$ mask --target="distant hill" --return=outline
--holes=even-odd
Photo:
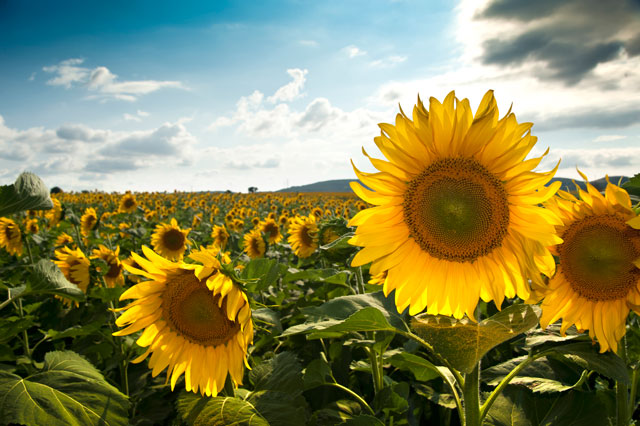
[[[287,188],[281,189],[275,192],[352,192],[348,182],[358,180],[354,178],[352,179],[343,179],[323,181],[301,186],[294,186]],[[562,183],[561,189],[569,191],[575,190],[574,179],[558,177],[552,179],[550,183],[557,181],[563,182]],[[604,191],[606,184],[606,180],[604,177],[599,179],[590,181],[599,191]],[[618,184],[619,180],[623,183],[630,179],[629,177],[623,176],[610,176],[609,179],[613,184]],[[579,180],[575,180],[575,181],[582,189],[586,189],[585,181]]]

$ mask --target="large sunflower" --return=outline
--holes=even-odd
[[[124,283],[123,268],[122,263],[119,258],[120,247],[116,247],[116,250],[112,250],[100,244],[98,249],[94,249],[91,259],[101,259],[105,261],[109,269],[103,277],[108,287],[114,287],[117,285],[122,286]]]
[[[68,247],[63,247],[64,248],[55,251],[56,260],[53,261],[59,268],[67,279],[78,286],[82,291],[86,293],[90,280],[89,270],[90,262],[80,249],[72,249]]]
[[[116,322],[118,326],[129,326],[113,335],[124,336],[145,329],[136,343],[149,349],[132,362],[141,362],[151,353],[149,364],[154,377],[166,368],[172,391],[179,377],[184,373],[186,390],[214,397],[223,387],[228,373],[235,384],[241,384],[248,346],[253,339],[253,327],[248,299],[240,287],[220,271],[220,264],[214,251],[202,250],[191,253],[189,257],[202,264],[174,263],[158,255],[147,247],[142,246],[146,259],[134,253],[132,256],[141,269],[126,266],[128,271],[151,279],[134,286],[121,295],[121,299],[137,299],[121,310],[125,311]]]
[[[2,217],[0,219],[0,246],[6,249],[11,254],[17,256],[21,256],[23,251],[22,238],[22,233],[17,223],[8,218]]]
[[[170,224],[162,223],[158,224],[151,238],[151,243],[155,251],[171,260],[181,260],[186,249],[187,242],[187,236],[190,232],[190,228],[184,229],[180,228],[175,218],[171,218]]]
[[[298,216],[292,220],[288,230],[289,234],[288,241],[296,255],[301,258],[309,257],[318,247],[318,228],[314,214],[302,217]]]
[[[375,207],[360,211],[348,224],[358,228],[349,243],[364,247],[353,259],[352,267],[373,262],[370,273],[374,275],[389,271],[383,287],[386,296],[394,289],[397,308],[402,311],[409,306],[412,316],[428,306],[428,313],[450,315],[460,319],[465,313],[472,319],[479,297],[488,302],[492,300],[500,307],[504,297],[530,298],[529,278],[535,286],[543,286],[540,271],[550,277],[555,269],[554,259],[545,247],[560,242],[553,226],[560,223],[555,214],[537,205],[555,195],[560,183],[544,187],[556,172],[536,173],[531,171],[542,159],[538,158],[523,161],[538,139],[530,134],[531,123],[518,123],[511,112],[500,119],[493,91],[488,91],[474,116],[467,99],[458,100],[452,91],[441,104],[435,97],[430,99],[428,112],[419,98],[413,112],[413,121],[403,113],[396,116],[396,125],[380,124],[382,133],[373,140],[388,161],[368,157],[379,173],[362,173],[354,166],[355,173],[369,189],[354,181],[350,185],[358,196]]]
[[[590,338],[599,340],[601,353],[610,349],[615,352],[619,341],[625,333],[627,316],[632,308],[640,314],[640,218],[631,208],[630,198],[624,190],[608,182],[604,196],[587,182],[587,192],[579,190],[580,200],[563,191],[547,203],[547,207],[563,218],[564,225],[557,228],[563,242],[552,249],[559,258],[559,265],[555,276],[551,279],[542,304],[542,314],[540,322],[543,328],[562,317],[562,333],[574,323],[579,330],[589,330]]]

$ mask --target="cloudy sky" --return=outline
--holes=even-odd
[[[267,191],[324,180],[354,178],[349,159],[368,171],[361,147],[373,154],[378,122],[393,122],[399,104],[409,112],[418,97],[442,99],[451,89],[476,107],[485,91],[493,88],[503,113],[512,105],[519,121],[534,121],[533,132],[539,139],[535,152],[551,151],[540,167],[548,169],[561,157],[559,176],[577,177],[576,166],[592,177],[640,173],[640,4],[635,0],[499,0],[477,1],[420,0],[234,1],[171,2],[114,0],[109,2],[67,1],[63,2],[0,0],[0,184],[12,183],[22,170],[35,171],[48,185],[70,190],[95,189],[110,191],[223,190],[246,191],[250,185]]]

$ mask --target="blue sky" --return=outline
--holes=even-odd
[[[584,0],[524,2],[520,0],[450,1],[345,1],[183,2],[178,8],[173,2],[61,2],[8,0],[0,3],[0,167],[0,177],[4,183],[12,182],[21,170],[37,172],[48,185],[70,190],[245,190],[249,186],[271,190],[323,180],[354,177],[349,160],[367,170],[361,147],[373,152],[378,122],[393,122],[399,103],[406,112],[412,108],[417,96],[442,98],[452,89],[476,106],[485,90],[494,89],[502,112],[512,104],[519,121],[534,121],[533,133],[539,137],[536,153],[551,149],[542,166],[548,168],[562,157],[559,176],[576,177],[575,166],[593,176],[640,173],[640,6],[631,0],[603,2]]]

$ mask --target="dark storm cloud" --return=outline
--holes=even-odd
[[[568,0],[564,1],[550,0],[535,1],[511,0],[493,0],[483,11],[475,16],[475,20],[503,21],[516,22],[525,31],[516,33],[513,37],[491,38],[485,41],[483,45],[482,61],[486,64],[507,65],[520,65],[527,61],[539,61],[545,64],[545,69],[539,72],[537,77],[541,79],[561,81],[568,85],[576,84],[599,64],[608,62],[617,58],[622,54],[633,56],[640,54],[640,2],[633,0]]]

